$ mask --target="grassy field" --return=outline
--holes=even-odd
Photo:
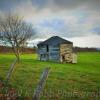
[[[35,89],[38,82],[39,82],[40,76],[43,71],[45,68],[46,67],[50,67],[51,69],[47,80],[46,83],[43,94],[45,96],[42,96],[41,100],[99,100],[100,96],[100,53],[98,52],[86,52],[84,53],[79,53],[78,56],[78,63],[76,64],[63,64],[50,62],[46,62],[38,61],[37,59],[37,55],[35,54],[25,54],[21,56],[21,62],[18,64],[17,64],[15,69],[12,75],[10,82],[11,85],[19,91],[19,95],[20,94],[24,96],[31,96]],[[0,54],[0,77],[1,77],[5,80],[6,75],[9,69],[10,64],[11,64],[15,57],[14,55],[10,54]],[[93,98],[93,96],[95,96],[94,99]],[[98,94],[97,93],[99,93],[99,97]]]

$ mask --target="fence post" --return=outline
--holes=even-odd
[[[39,100],[40,99],[40,95],[43,90],[44,86],[45,86],[45,82],[48,76],[50,68],[45,68],[45,69],[42,74],[40,78],[39,84],[38,84],[36,89],[33,95],[33,99],[31,100]]]
[[[15,65],[17,61],[17,59],[15,59],[13,63],[11,65],[6,77],[6,81],[8,82],[14,69]]]

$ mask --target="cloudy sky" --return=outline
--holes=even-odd
[[[62,37],[73,42],[74,42],[74,46],[87,47],[100,47],[100,0],[0,0],[0,14],[1,16],[4,12],[5,13],[11,12],[16,13],[20,16],[24,16],[22,17],[28,22],[33,23],[34,26],[37,32],[38,33],[33,42],[41,41],[46,39],[52,36],[56,36],[57,35]]]

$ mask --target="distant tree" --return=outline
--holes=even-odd
[[[4,17],[0,17],[0,41],[2,41],[2,43],[6,43],[6,44],[11,46],[14,53],[18,60],[19,62],[20,58],[20,47],[24,46],[26,44],[27,40],[28,40],[35,35],[35,32],[33,28],[32,24],[26,23],[22,18],[17,15],[7,14],[9,15],[7,15]]]

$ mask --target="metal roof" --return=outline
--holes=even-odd
[[[63,44],[64,43],[69,44],[73,44],[73,42],[71,42],[62,38],[58,36],[55,36],[51,37],[48,39],[38,44],[37,46],[42,45],[49,45],[52,44],[50,45],[55,44]]]

